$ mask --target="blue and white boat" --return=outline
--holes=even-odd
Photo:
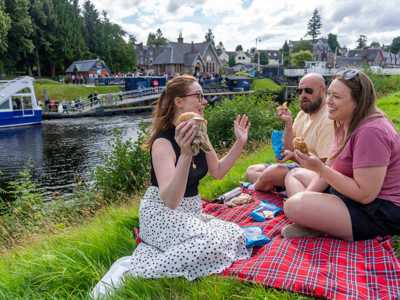
[[[35,94],[33,85],[34,79],[30,77],[26,76],[24,77],[20,77],[10,81],[0,81],[0,127],[8,127],[40,124],[42,120],[42,111],[38,104]]]

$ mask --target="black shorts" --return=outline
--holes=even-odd
[[[353,200],[345,196],[338,192],[330,186],[326,191],[327,193],[335,195],[342,199],[346,206],[350,214],[352,224],[353,240],[365,240],[374,238],[378,236],[395,235],[400,233],[400,206],[397,205],[390,201],[377,198],[369,204],[364,205]]]

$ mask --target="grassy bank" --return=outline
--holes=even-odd
[[[69,84],[65,84],[59,83],[55,81],[49,80],[37,80],[34,85],[36,97],[43,102],[44,100],[44,90],[47,90],[49,97],[49,99],[59,101],[68,100],[66,101],[74,100],[80,98],[87,98],[89,94],[94,93],[100,94],[111,93],[115,93],[121,91],[121,88],[117,86],[89,86]]]
[[[254,90],[267,90],[273,92],[277,92],[281,90],[282,88],[281,86],[277,84],[272,80],[268,78],[263,78],[265,79],[254,79],[252,82],[252,86],[250,87]]]
[[[27,246],[14,249],[3,255],[0,262],[0,299],[88,299],[88,293],[94,285],[105,273],[113,262],[121,256],[130,255],[134,247],[134,243],[131,231],[132,227],[138,224],[137,208],[139,195],[123,206],[106,208],[93,219],[87,223],[50,237],[39,236],[26,242]],[[180,279],[145,280],[139,279],[130,279],[124,288],[120,289],[112,299],[230,299],[234,298],[283,299],[299,299],[299,295],[270,289],[266,289],[262,286],[245,283],[241,283],[237,280],[220,278],[216,276],[209,276],[193,283]],[[243,173],[249,164],[261,161],[272,160],[273,156],[270,145],[264,145],[253,153],[243,156],[227,175],[224,180],[216,181],[208,177],[202,180],[200,190],[206,198],[212,198],[233,186],[243,179]]]
[[[382,110],[384,111],[387,116],[395,125],[398,131],[399,129],[400,131],[400,92],[396,92],[398,93],[391,94],[378,100],[378,107]],[[399,86],[400,88],[400,83]]]
[[[97,213],[96,217],[86,219],[81,225],[65,229],[60,233],[49,236],[45,234],[36,235],[28,238],[19,246],[2,254],[0,261],[0,299],[88,299],[88,293],[94,285],[105,273],[113,262],[121,256],[130,255],[134,247],[134,243],[131,231],[132,227],[138,223],[138,204],[143,190],[124,204],[113,204]],[[129,279],[124,287],[117,292],[113,299],[300,299],[309,299],[306,297],[284,291],[280,291],[216,276],[209,276],[193,283],[180,278],[155,280]],[[243,174],[249,164],[274,160],[270,145],[262,145],[256,149],[242,156],[223,180],[215,180],[209,177],[204,178],[201,182],[200,191],[204,198],[211,199],[235,186],[244,179]],[[399,105],[400,93],[390,95],[379,100],[379,105],[396,124],[399,129]],[[399,251],[400,247],[397,241],[396,250]]]

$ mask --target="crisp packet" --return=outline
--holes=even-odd
[[[246,239],[246,247],[249,248],[257,246],[262,246],[266,244],[271,241],[271,240],[262,233],[262,228],[257,226],[248,226],[246,227],[241,227],[244,233],[244,235]]]
[[[258,222],[262,222],[266,220],[271,219],[278,215],[281,211],[282,213],[282,208],[279,207],[271,203],[270,203],[266,200],[262,200],[258,207],[250,213],[250,215],[254,220]]]

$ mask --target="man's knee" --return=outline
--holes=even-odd
[[[263,177],[270,178],[282,179],[283,180],[286,175],[288,171],[288,168],[283,164],[274,164],[265,169],[265,170],[262,175]]]
[[[261,164],[254,164],[256,165],[251,165],[247,168],[246,173],[246,177],[249,179],[256,177],[258,177],[265,169],[265,165]]]

